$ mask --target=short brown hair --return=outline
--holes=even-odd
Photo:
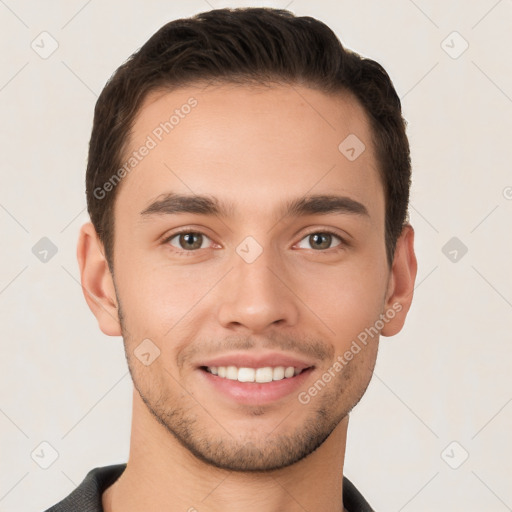
[[[370,118],[380,175],[384,190],[386,208],[385,235],[387,262],[391,266],[397,241],[407,220],[411,172],[410,152],[399,98],[387,73],[380,64],[344,48],[334,32],[325,24],[311,17],[298,17],[289,11],[270,8],[226,8],[208,11],[188,18],[171,21],[161,28],[112,75],[97,100],[90,143],[86,176],[87,207],[92,222],[104,247],[109,267],[113,272],[114,203],[118,187],[114,187],[106,194],[97,192],[122,166],[124,152],[139,108],[149,92],[162,88],[170,90],[198,82],[217,83],[301,84],[326,93],[350,92],[359,100]]]

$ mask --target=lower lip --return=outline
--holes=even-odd
[[[313,369],[313,366],[304,370],[296,376],[266,383],[244,382],[218,377],[203,369],[198,369],[208,384],[214,387],[214,389],[241,404],[254,405],[259,405],[272,403],[289,395],[298,389],[306,380]]]

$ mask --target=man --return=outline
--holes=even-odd
[[[399,99],[387,74],[379,64],[344,49],[332,31],[320,21],[281,10],[256,8],[215,10],[166,24],[112,76],[98,99],[90,144],[86,183],[90,222],[82,226],[77,252],[84,295],[104,334],[123,337],[127,361],[134,385],[130,458],[126,464],[93,469],[72,494],[49,511],[148,511],[364,511],[373,509],[343,473],[349,413],[365,392],[373,372],[380,335],[392,336],[402,329],[412,298],[417,265],[413,245],[414,232],[407,219],[410,178],[409,148]]]

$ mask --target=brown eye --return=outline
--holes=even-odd
[[[182,232],[184,233],[179,233],[169,238],[168,241],[172,246],[182,250],[191,251],[203,248],[202,246],[205,239],[209,238],[201,233],[193,232]],[[176,245],[173,242],[176,238],[178,245]]]
[[[313,248],[318,249],[326,249],[330,247],[332,236],[329,234],[325,234],[319,233],[321,234],[316,234],[310,235],[310,243]]]
[[[310,246],[311,247],[300,247],[303,248],[312,248],[313,250],[317,250],[324,251],[333,247],[340,245],[343,240],[337,235],[333,233],[327,232],[322,232],[321,231],[317,232],[311,233],[301,240],[307,240]],[[331,245],[334,239],[338,239],[339,243],[334,246]]]

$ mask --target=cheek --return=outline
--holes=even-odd
[[[137,336],[161,338],[165,335],[182,319],[189,316],[193,317],[194,308],[214,285],[218,280],[217,273],[192,265],[173,266],[167,265],[152,268],[148,265],[137,265],[137,259],[134,258],[121,263],[117,272],[118,290],[122,304],[125,321],[132,337]]]
[[[382,310],[387,279],[387,275],[384,268],[379,268],[379,263],[375,261],[368,265],[364,265],[364,260],[355,258],[351,261],[343,262],[336,266],[318,266],[296,274],[295,285],[297,293],[316,316],[328,329],[327,335],[338,345],[337,351],[343,350],[344,345],[351,342],[361,331],[375,324]]]

